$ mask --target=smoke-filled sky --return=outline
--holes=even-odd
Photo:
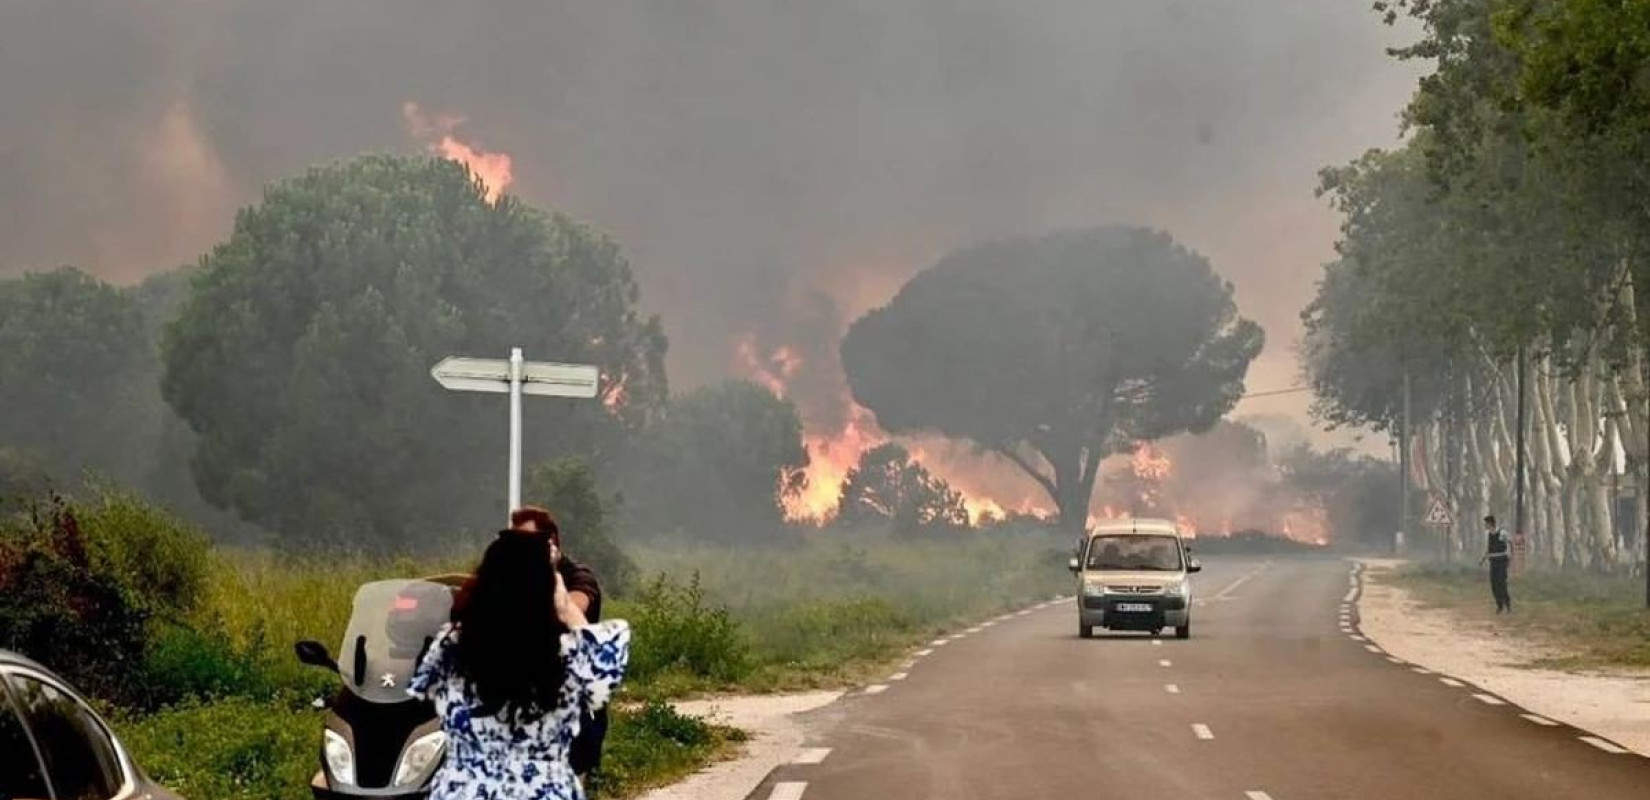
[[[886,300],[902,281],[952,248],[986,238],[1108,222],[1151,223],[1206,254],[1237,285],[1244,312],[1267,327],[1271,343],[1249,380],[1255,391],[1295,385],[1298,313],[1335,235],[1335,219],[1312,194],[1316,168],[1397,141],[1396,112],[1413,88],[1414,69],[1390,62],[1382,49],[1402,39],[1355,0],[376,0],[2,0],[0,17],[0,274],[69,263],[121,282],[189,262],[227,234],[236,208],[255,201],[262,183],[366,151],[418,151],[428,144],[408,129],[407,102],[433,118],[463,116],[454,133],[470,145],[512,156],[516,194],[592,222],[622,240],[642,280],[644,304],[663,315],[672,341],[672,380],[685,387],[742,371],[737,343],[754,338],[761,352],[788,343],[804,355],[830,353],[842,321]],[[1302,413],[1308,399],[1301,395],[1248,403],[1241,411]]]

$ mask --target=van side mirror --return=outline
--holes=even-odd
[[[1075,557],[1071,557],[1068,562],[1068,568],[1071,572],[1075,573],[1080,571],[1080,561]]]
[[[1199,560],[1191,559],[1188,565],[1188,573],[1197,573],[1202,571],[1202,566]]]
[[[302,663],[307,665],[325,669],[332,672],[338,672],[338,665],[324,645],[312,640],[304,640],[296,643],[294,649],[297,660]]]

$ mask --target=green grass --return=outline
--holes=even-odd
[[[1511,585],[1515,614],[1496,616],[1485,570],[1431,566],[1407,568],[1392,575],[1389,580],[1411,591],[1426,605],[1447,609],[1465,619],[1528,637],[1562,654],[1534,664],[1561,668],[1650,667],[1650,610],[1646,610],[1644,578],[1561,572],[1532,572],[1513,576]]]

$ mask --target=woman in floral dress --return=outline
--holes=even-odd
[[[578,732],[581,714],[601,708],[622,679],[628,660],[630,632],[626,622],[613,620],[591,625],[570,598],[554,563],[561,556],[546,535],[505,530],[488,548],[476,573],[468,600],[454,622],[435,639],[408,688],[412,695],[433,701],[447,739],[446,760],[435,776],[430,800],[584,800],[584,791],[568,762],[570,746]]]

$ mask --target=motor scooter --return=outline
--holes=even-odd
[[[309,639],[294,645],[298,661],[339,675],[341,686],[331,698],[317,701],[326,708],[319,768],[310,785],[316,800],[426,800],[434,775],[446,754],[447,743],[432,703],[409,696],[406,688],[422,658],[451,616],[454,598],[466,575],[445,575],[421,579],[376,581],[362,585],[356,592],[351,617],[338,654],[342,664],[320,643]]]

